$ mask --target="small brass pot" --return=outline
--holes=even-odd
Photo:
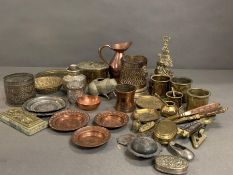
[[[182,103],[183,94],[181,92],[175,91],[168,91],[166,94],[168,100],[171,101],[175,102],[175,103],[179,109],[181,107]]]
[[[187,102],[187,110],[193,109],[208,104],[209,98],[210,94],[211,95],[210,91],[206,90],[207,89],[197,88],[190,88],[192,89],[188,89],[187,94],[188,95]]]
[[[182,102],[185,103],[187,102],[187,90],[191,88],[192,80],[192,79],[185,77],[174,77],[172,78],[171,79],[171,87],[173,87],[175,91],[179,91],[179,92],[183,93],[183,95]]]
[[[151,95],[155,94],[156,93],[160,96],[162,97],[166,97],[166,92],[169,91],[170,87],[170,78],[169,76],[159,75],[152,75],[151,78]]]
[[[115,89],[117,97],[117,100],[115,108],[117,111],[128,112],[132,112],[135,108],[134,95],[135,97],[136,87],[134,85],[126,84],[118,84]]]
[[[161,111],[161,115],[164,117],[167,117],[172,116],[177,114],[179,110],[175,103],[176,102],[170,101],[166,101],[167,105],[166,103],[163,107],[162,105]]]

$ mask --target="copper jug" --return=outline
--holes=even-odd
[[[104,45],[101,47],[100,47],[98,51],[100,59],[102,60],[109,65],[109,69],[111,77],[115,78],[118,82],[120,74],[121,59],[123,58],[124,54],[125,51],[131,46],[132,42],[120,42],[122,43],[118,43],[110,45]],[[114,56],[110,62],[109,64],[103,56],[102,51],[102,50],[107,47],[115,51],[115,55]]]

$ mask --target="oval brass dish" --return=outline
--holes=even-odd
[[[141,122],[146,122],[158,120],[160,117],[160,115],[158,111],[154,109],[137,109],[137,111],[136,109],[132,115],[133,119],[135,120],[139,120]]]
[[[35,78],[35,87],[37,92],[41,94],[47,94],[54,93],[60,89],[62,85],[62,78],[55,76],[47,76],[43,77],[39,77]]]
[[[95,123],[98,125],[108,128],[110,128],[112,129],[121,127],[127,124],[129,120],[129,118],[127,114],[122,112],[116,111],[104,111],[106,112],[102,112],[96,115],[95,119]]]
[[[97,108],[101,102],[100,97],[98,96],[80,96],[82,97],[78,97],[77,100],[77,104],[79,107],[80,108],[84,110],[91,111],[89,110],[93,110]]]
[[[111,134],[110,133],[106,128],[98,126],[87,126],[85,127],[84,127],[75,131],[71,139],[72,143],[79,146],[89,148],[97,147],[102,145],[106,143],[110,138]]]
[[[154,96],[146,95],[144,96],[140,96],[136,101],[136,105],[140,108],[158,109],[162,109],[160,108],[164,105],[162,101],[158,98]]]
[[[66,111],[63,111],[56,113],[50,118],[49,122],[49,126],[53,129],[59,131],[71,131],[76,130],[87,125],[89,121],[90,118],[88,114],[78,111],[64,110]]]

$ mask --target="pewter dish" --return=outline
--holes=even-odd
[[[95,126],[87,126],[82,128],[81,128],[74,132],[74,133],[71,139],[72,143],[79,146],[87,148],[92,148],[100,146],[104,144],[110,139],[111,135],[108,129],[104,128],[105,127]]]
[[[152,138],[148,137],[137,137],[131,141],[128,145],[128,151],[137,157],[146,158],[151,158],[157,155],[161,152],[161,145],[153,140]]]
[[[23,104],[23,108],[30,112],[41,113],[49,113],[57,111],[65,108],[66,106],[66,102],[63,98],[59,97],[51,96],[40,96],[42,97],[37,97],[30,99]]]
[[[63,110],[65,111],[58,112],[53,115],[50,119],[49,122],[49,126],[53,129],[59,131],[73,131],[85,126],[88,124],[90,118],[88,114],[79,111]]]
[[[122,127],[126,125],[128,123],[129,119],[128,115],[125,113],[117,111],[104,111],[106,112],[102,112],[96,115],[95,119],[95,123],[100,126],[107,127],[105,128],[110,128],[112,129]]]

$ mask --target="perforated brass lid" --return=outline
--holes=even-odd
[[[154,132],[154,139],[161,143],[162,144],[167,144],[171,141],[175,139],[177,132],[177,128],[176,124],[172,121],[168,120],[163,120],[159,122]]]

